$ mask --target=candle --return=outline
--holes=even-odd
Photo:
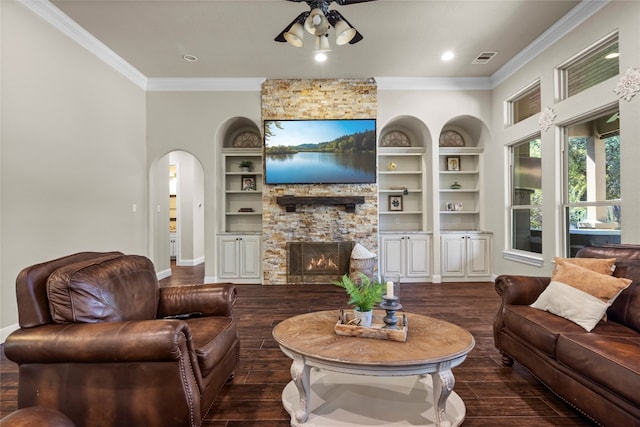
[[[387,295],[386,293],[387,298],[392,298],[394,297],[393,286],[393,282],[391,281],[387,281],[386,285],[387,287]]]

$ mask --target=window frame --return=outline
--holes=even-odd
[[[536,90],[538,91],[541,97],[541,79],[536,79],[536,80],[527,85],[523,88],[507,99],[505,101],[505,105],[504,109],[505,113],[504,121],[506,126],[512,126],[536,115],[542,111],[540,102],[540,110],[525,118],[516,121],[515,109],[516,103],[532,93]]]
[[[554,68],[555,84],[555,101],[560,102],[569,98],[569,79],[567,69],[578,62],[590,56],[597,54],[599,50],[605,49],[609,45],[615,42],[619,43],[619,35],[617,31],[614,31],[601,39],[590,45],[567,60]],[[598,84],[602,83],[602,81],[591,86],[587,86],[583,90],[570,96],[574,96]],[[618,72],[620,67],[619,55],[616,59],[618,62]],[[608,78],[614,77],[613,75]]]
[[[541,213],[544,205],[543,198],[539,204],[530,204],[526,205],[516,204],[514,199],[515,189],[515,164],[516,148],[525,144],[531,144],[532,141],[539,140],[541,149],[540,160],[541,163],[540,168],[540,189],[542,192],[542,137],[540,133],[535,133],[511,143],[507,146],[508,164],[508,172],[509,176],[508,183],[508,194],[507,203],[508,219],[507,223],[508,228],[507,235],[508,241],[507,252],[514,254],[519,254],[523,257],[527,257],[533,260],[539,260],[542,256],[542,230],[541,233],[541,251],[538,252],[516,248],[514,243],[516,236],[514,232],[515,221],[514,217],[516,210],[530,209],[538,209]]]
[[[608,200],[583,201],[573,202],[569,201],[569,129],[575,126],[593,121],[603,116],[619,111],[619,103],[614,103],[596,111],[563,124],[559,126],[559,130],[562,164],[562,193],[561,212],[563,228],[562,229],[562,255],[566,257],[571,257],[570,238],[570,232],[571,228],[569,212],[571,208],[592,208],[620,206],[621,211],[623,204],[621,198]],[[621,236],[622,234],[622,223],[619,223],[619,230]]]

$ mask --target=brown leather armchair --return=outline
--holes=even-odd
[[[212,284],[159,287],[153,263],[145,257],[114,252],[106,253],[84,252],[25,268],[17,277],[16,285],[20,328],[7,338],[4,346],[7,357],[19,365],[18,407],[40,406],[55,409],[66,415],[78,426],[168,426],[199,426],[221,388],[232,375],[238,360],[239,340],[232,310],[237,294],[236,288],[229,284]]]

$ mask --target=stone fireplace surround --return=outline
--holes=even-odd
[[[285,285],[292,282],[288,280],[288,259],[287,244],[293,242],[332,242],[359,243],[372,252],[378,254],[378,193],[377,184],[339,184],[335,185],[265,185],[263,189],[263,224],[262,228],[263,248],[263,285]],[[377,118],[377,85],[373,79],[334,79],[328,80],[267,80],[263,83],[261,96],[262,120],[297,119],[366,118]],[[359,196],[365,198],[352,210],[335,204],[296,204],[294,211],[278,203],[278,199],[286,196],[328,198]],[[299,283],[319,283],[309,279],[303,278]]]

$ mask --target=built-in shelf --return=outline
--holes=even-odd
[[[295,196],[281,196],[276,199],[277,204],[285,207],[287,212],[296,212],[296,205],[344,205],[346,213],[347,212],[353,213],[357,204],[363,204],[365,200],[364,196],[337,196],[321,197],[305,196],[301,197]]]

